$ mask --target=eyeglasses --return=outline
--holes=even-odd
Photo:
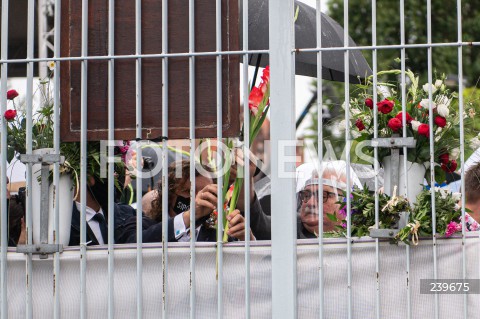
[[[305,203],[306,203],[310,200],[312,196],[318,197],[318,190],[314,192],[308,191],[309,190],[304,190],[299,193],[300,199],[302,201]],[[323,203],[326,203],[329,199],[333,198],[337,198],[337,194],[332,192],[327,191],[323,191]]]

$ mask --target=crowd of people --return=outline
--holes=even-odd
[[[200,163],[196,162],[195,173],[195,190],[194,199],[195,209],[191,210],[190,159],[185,158],[178,161],[173,161],[168,168],[168,184],[164,188],[159,178],[155,188],[147,191],[142,200],[142,239],[144,243],[162,241],[163,223],[167,223],[168,233],[166,237],[169,242],[188,242],[194,234],[197,241],[217,242],[217,235],[215,221],[219,189],[214,174],[205,174],[205,168],[200,169]],[[297,228],[297,239],[317,238],[320,231],[327,232],[339,225],[326,215],[338,212],[347,184],[347,174],[350,174],[351,184],[362,188],[360,181],[352,168],[347,166],[344,161],[323,161],[320,169],[313,163],[305,163],[298,166],[296,172]],[[251,162],[250,171],[250,230],[245,230],[244,201],[243,186],[236,210],[227,215],[229,241],[243,241],[249,232],[251,240],[271,240],[271,219],[275,212],[271,212],[269,202],[263,199],[267,196],[259,189],[263,179],[269,179],[265,175],[259,182],[255,183],[257,168]],[[108,192],[107,181],[96,177],[88,177],[86,197],[87,245],[108,245]],[[137,210],[131,205],[117,201],[113,204],[114,244],[133,243],[137,242]],[[9,245],[25,244],[25,224],[24,220],[25,208],[24,192],[9,198]],[[480,163],[469,168],[465,176],[466,198],[466,208],[471,211],[471,216],[478,221],[480,217]],[[72,219],[69,245],[74,246],[80,245],[80,215],[81,207],[79,202],[74,201],[72,207]],[[163,197],[168,198],[167,213],[163,214]],[[195,213],[195,225],[191,225],[191,211]],[[230,182],[231,184],[236,171],[234,167]],[[318,194],[322,187],[324,193]]]

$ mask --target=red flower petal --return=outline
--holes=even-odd
[[[7,92],[7,98],[8,100],[12,100],[20,94],[16,91],[17,90],[12,89],[8,91]]]

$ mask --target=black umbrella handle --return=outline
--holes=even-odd
[[[261,53],[257,55],[257,57],[253,79],[251,86],[251,91],[255,85],[258,72],[259,67],[261,62],[262,55]]]

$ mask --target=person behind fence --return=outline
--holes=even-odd
[[[472,212],[469,213],[472,218],[477,221],[480,220],[480,163],[476,163],[476,164],[470,167],[467,171],[465,175],[465,204],[466,208]]]
[[[347,188],[346,182],[347,174],[346,163],[343,161],[331,161],[323,163],[323,175],[320,179],[318,171],[315,163],[307,163],[300,165],[297,169],[296,176],[297,212],[299,216],[297,228],[297,238],[301,239],[318,237],[320,217],[319,210],[320,206],[318,200],[323,200],[323,231],[326,232],[334,231],[338,224],[330,219],[327,214],[332,214],[337,213],[340,208],[339,201],[343,200],[343,194]],[[360,181],[351,168],[350,168],[352,185],[362,188]],[[320,188],[319,183],[323,183],[323,194],[319,195]]]
[[[108,183],[107,179],[103,179],[95,176],[88,176],[86,198],[86,241],[87,245],[104,245],[108,244]],[[114,203],[114,237],[115,243],[118,243],[117,235],[122,231],[126,220],[130,217],[135,216],[136,212],[131,206],[119,203]],[[79,201],[74,201],[72,209],[72,219],[69,246],[76,246],[80,245],[80,217],[81,205]]]
[[[336,224],[329,219],[327,213],[332,214],[337,213],[340,207],[338,201],[342,199],[342,195],[346,188],[347,167],[345,161],[326,161],[322,163],[323,174],[321,179],[317,165],[313,163],[304,163],[297,167],[296,172],[297,225],[297,239],[315,238],[319,235],[319,223],[321,219],[323,220],[323,231],[327,232],[335,230]],[[258,239],[271,240],[271,217],[264,213],[255,196],[252,196],[251,212],[252,230]],[[351,184],[363,189],[360,181],[353,170],[349,168]],[[320,205],[317,199],[319,195],[320,183],[323,185],[323,194],[320,195],[320,200],[323,200],[323,210],[322,217],[320,219],[319,209]]]
[[[168,230],[167,239],[171,242],[180,242],[189,241],[191,236],[190,213],[190,160],[183,160],[172,163],[169,167],[167,196],[168,200]],[[211,223],[207,222],[210,216],[217,206],[217,185],[213,181],[211,177],[200,174],[200,169],[195,169],[195,188],[196,192],[195,203],[195,232],[197,241],[216,241],[216,231]],[[148,216],[144,214],[142,218],[142,238],[143,242],[162,242],[162,213],[163,209],[162,194],[163,190],[161,181],[160,181],[150,208]],[[233,238],[240,240],[244,240],[245,234],[245,224],[244,219],[239,210],[235,210],[229,216],[229,235]],[[124,231],[120,236],[123,243],[131,243],[136,242],[136,216],[127,220]]]

